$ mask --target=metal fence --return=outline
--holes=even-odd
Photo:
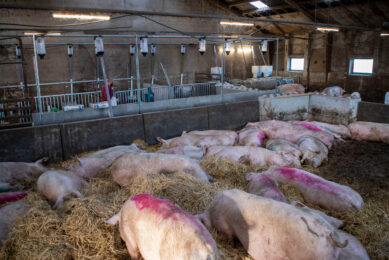
[[[211,82],[207,83],[200,83],[177,85],[172,87],[166,86],[161,86],[139,89],[139,94],[141,102],[150,102],[170,99],[185,98],[191,97],[215,95],[218,93],[216,85],[216,82]],[[50,112],[57,109],[62,110],[65,105],[84,105],[84,107],[89,107],[90,103],[95,103],[100,102],[101,95],[101,91],[95,91],[93,92],[86,92],[70,94],[65,94],[41,96],[41,99],[43,112]],[[138,103],[138,90],[126,90],[114,92],[113,96],[117,98],[117,105],[124,104]],[[36,111],[39,111],[38,97],[35,97],[35,105]]]
[[[0,128],[3,128],[17,126],[24,126],[31,125],[32,121],[32,116],[33,104],[32,106],[33,100],[30,98],[19,98],[15,99],[0,100]]]

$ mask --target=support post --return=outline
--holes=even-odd
[[[100,61],[102,69],[104,79],[104,83],[107,96],[107,99],[109,107],[109,116],[110,118],[114,117],[112,107],[110,94],[108,86],[108,81],[105,68],[104,59],[102,54],[100,57]]]
[[[34,53],[33,57],[34,65],[34,69],[36,85],[38,100],[38,107],[40,119],[41,121],[43,110],[42,106],[41,93],[40,87],[39,72],[37,59],[36,44],[36,38],[34,33],[33,37],[33,41]]]
[[[275,85],[275,89],[277,89],[278,76],[278,72],[279,56],[279,40],[277,37],[276,42],[276,76]]]
[[[69,65],[70,75],[70,79],[71,95],[71,103],[74,104],[73,94],[74,92],[73,85],[72,70],[72,58],[70,55],[69,60]]]
[[[141,86],[140,81],[140,76],[139,59],[139,49],[138,36],[136,36],[136,65],[137,83],[137,92],[138,108],[138,112],[141,113],[141,101],[140,90]]]
[[[223,50],[221,60],[222,71],[221,78],[221,91],[220,89],[222,102],[223,104],[223,94],[224,96],[223,92],[224,82],[225,66],[225,44],[223,44]]]
[[[26,64],[25,60],[23,44],[22,40],[19,36],[18,38],[21,55],[21,62],[23,77],[24,90],[26,95],[24,96],[30,97],[30,93],[27,82],[27,69],[25,68]]]

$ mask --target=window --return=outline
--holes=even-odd
[[[349,73],[352,75],[358,75],[371,76],[373,72],[373,59],[369,58],[354,58],[350,60],[350,69]]]
[[[295,57],[295,58],[292,57],[288,59],[288,71],[295,72],[303,72],[304,70],[304,58],[299,57]]]
[[[261,1],[253,1],[255,2],[251,2],[249,3],[259,9],[267,9],[268,7],[268,5],[267,5]]]

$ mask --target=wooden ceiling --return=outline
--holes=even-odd
[[[270,8],[259,9],[250,4],[254,0],[209,0],[215,3],[230,14],[236,16],[259,18],[267,18],[305,21],[323,23],[337,25],[349,25],[381,30],[379,31],[389,30],[389,0],[293,0],[261,0]],[[300,26],[285,24],[273,24],[266,26],[266,23],[260,23],[255,26],[259,29],[264,28],[257,33],[270,34],[290,34],[303,33],[312,30],[312,27],[306,26]]]

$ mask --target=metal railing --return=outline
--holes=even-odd
[[[210,82],[206,83],[199,83],[176,85],[171,87],[167,86],[159,86],[139,89],[141,102],[148,102],[172,99],[184,98],[200,96],[204,96],[217,95],[218,91],[217,90],[216,82]],[[101,91],[95,91],[93,92],[87,92],[68,94],[64,94],[41,96],[42,106],[44,112],[50,112],[54,109],[63,110],[64,105],[84,105],[84,107],[89,107],[90,103],[96,103],[101,101]],[[117,98],[117,105],[124,104],[138,103],[138,90],[123,90],[114,92],[113,96]],[[35,97],[35,106],[37,112],[38,110],[38,97]],[[151,95],[152,93],[152,98],[147,98]]]

